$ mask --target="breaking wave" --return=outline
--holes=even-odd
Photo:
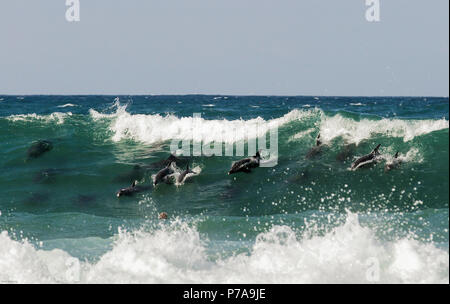
[[[120,230],[114,238],[112,249],[101,256],[98,261],[92,263],[80,260],[59,249],[48,251],[36,248],[26,241],[13,241],[6,232],[0,233],[0,281],[5,282],[32,283],[338,283],[448,283],[449,255],[447,251],[411,239],[405,238],[394,241],[379,241],[372,230],[361,225],[356,214],[348,213],[346,222],[322,236],[299,236],[293,229],[287,226],[274,225],[271,229],[258,235],[249,253],[243,253],[223,258],[211,259],[208,253],[208,240],[202,238],[200,232],[177,219],[152,231],[139,230],[132,232]]]
[[[324,116],[320,124],[320,131],[322,139],[330,141],[335,138],[340,137],[344,138],[347,142],[359,144],[362,141],[370,138],[377,134],[381,134],[386,136],[402,138],[405,143],[412,140],[416,137],[436,131],[449,128],[449,121],[445,119],[435,120],[415,120],[393,119],[384,119],[376,120],[362,119],[358,121],[338,114],[332,117]]]
[[[357,144],[372,137],[377,134],[382,134],[386,136],[402,138],[404,142],[410,141],[416,137],[440,130],[449,128],[449,121],[445,119],[431,120],[378,119],[378,120],[362,119],[358,121],[354,119],[345,117],[339,114],[330,116],[318,109],[302,110],[294,109],[281,117],[265,121],[262,117],[246,120],[209,120],[199,117],[178,117],[174,115],[159,115],[131,114],[126,111],[127,106],[117,105],[117,111],[112,114],[103,114],[91,109],[90,114],[94,120],[105,119],[111,119],[110,129],[113,133],[112,140],[116,142],[125,139],[130,139],[149,144],[176,139],[207,143],[214,142],[232,143],[243,140],[265,136],[271,129],[280,128],[289,123],[310,123],[310,120],[316,120],[315,127],[319,129],[322,138],[325,142],[341,137],[348,142]],[[297,139],[309,134],[312,130],[310,125],[308,130],[292,136],[291,139]]]

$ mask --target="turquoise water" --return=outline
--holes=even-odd
[[[184,96],[0,96],[0,265],[0,282],[75,282],[222,283],[431,282],[448,283],[449,163],[449,98],[249,97],[189,95]],[[226,131],[235,127],[246,129],[256,125],[278,124],[278,163],[276,167],[257,168],[250,174],[226,175],[232,163],[242,156],[198,156],[188,160],[197,174],[180,185],[163,184],[129,197],[116,198],[117,191],[137,180],[139,185],[150,185],[159,169],[156,163],[169,157],[172,139],[188,140],[192,138],[192,117],[195,112],[201,114],[198,132],[208,139],[235,142]],[[353,171],[348,169],[357,157],[368,153],[380,142],[382,161],[371,167]],[[36,157],[27,157],[27,151],[38,140],[51,141],[52,149]],[[397,168],[385,173],[384,167],[398,150],[403,163]],[[320,153],[310,158],[306,157],[320,132],[323,143]],[[377,267],[377,277],[368,275],[374,260]],[[159,212],[167,212],[169,220],[158,220]]]

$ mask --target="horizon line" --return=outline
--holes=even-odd
[[[0,93],[0,96],[83,96],[81,97],[88,96],[131,96],[205,96],[228,97],[313,97],[311,98],[320,97],[331,97],[354,98],[419,98],[449,98],[449,96],[429,95],[313,95],[309,94],[303,95],[266,94],[220,94],[203,93],[167,94],[113,94],[109,93],[105,94],[57,94],[59,93],[39,94],[30,93],[22,94],[4,94]]]

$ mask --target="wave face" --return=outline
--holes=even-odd
[[[448,283],[449,269],[448,216],[449,98],[248,97],[226,96],[31,96],[0,96],[0,165],[0,282],[43,283]],[[258,168],[251,174],[226,175],[236,156],[198,156],[190,159],[189,164],[195,173],[176,185],[159,185],[155,188],[149,187],[163,160],[169,156],[171,140],[209,143],[235,144],[266,135],[275,126],[278,130],[278,165],[272,168]],[[381,144],[379,164],[356,171],[349,170],[352,162],[359,156],[369,153],[377,144]],[[36,140],[52,141],[52,149],[35,158],[27,157],[27,151]],[[145,190],[132,197],[116,198],[116,192],[136,181]],[[319,133],[323,144],[319,150],[310,152]],[[401,164],[387,171],[384,165],[394,163],[396,151]],[[169,220],[158,220],[159,212],[167,212]],[[186,163],[180,163],[176,177],[186,168]]]

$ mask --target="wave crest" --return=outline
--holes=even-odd
[[[165,116],[158,114],[131,114],[126,111],[126,106],[117,105],[117,111],[112,114],[103,114],[91,109],[90,114],[94,120],[105,119],[112,119],[110,129],[113,133],[112,140],[116,142],[125,139],[131,139],[149,144],[171,140],[189,140],[206,143],[217,142],[232,143],[243,140],[265,136],[268,131],[274,128],[277,128],[289,122],[301,120],[306,117],[310,117],[315,110],[309,111],[294,110],[279,118],[269,120],[265,120],[260,117],[248,120],[229,120],[225,119],[219,120],[209,120],[199,117],[178,117],[170,114]]]
[[[20,121],[42,121],[48,123],[55,123],[55,122],[60,125],[64,123],[66,118],[72,116],[72,112],[63,113],[59,112],[55,112],[48,115],[39,115],[35,113],[29,114],[21,114],[11,115],[6,118],[7,120],[15,122]]]
[[[445,119],[433,120],[380,119],[374,120],[364,118],[359,120],[345,117],[340,114],[330,116],[318,108],[310,109],[295,109],[280,117],[268,120],[259,117],[247,120],[240,119],[234,120],[209,120],[199,117],[180,117],[170,114],[166,115],[154,114],[131,114],[126,111],[128,105],[121,105],[117,100],[114,106],[117,110],[111,114],[104,114],[91,109],[90,114],[93,120],[107,119],[111,120],[109,129],[113,132],[112,140],[117,142],[126,139],[130,139],[149,144],[171,140],[190,140],[207,143],[215,142],[234,143],[238,141],[265,136],[270,129],[281,127],[292,122],[305,122],[306,131],[301,132],[290,137],[290,140],[296,140],[309,135],[315,128],[319,129],[322,139],[325,142],[341,137],[348,142],[357,144],[378,134],[400,138],[407,142],[417,137],[436,131],[449,128],[449,121]]]
[[[352,119],[346,118],[339,114],[332,116],[323,116],[320,125],[320,133],[323,140],[328,141],[338,137],[344,138],[347,142],[359,144],[361,141],[366,140],[377,134],[381,134],[392,137],[403,138],[404,143],[410,141],[416,137],[440,130],[449,128],[449,121],[445,119],[435,120],[417,120],[387,119],[376,120],[362,119],[358,121]]]

